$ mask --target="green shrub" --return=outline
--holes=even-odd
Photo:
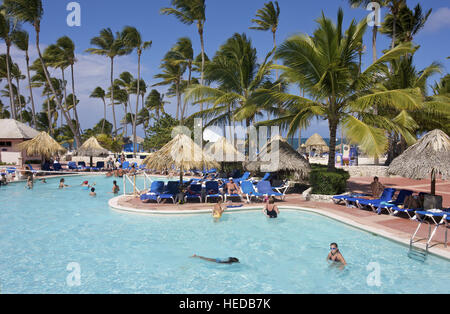
[[[347,184],[347,181],[350,177],[349,173],[342,169],[337,169],[333,172],[327,172],[327,166],[312,164],[312,170],[310,174],[310,182],[312,189],[312,194],[332,195],[341,194],[345,192]]]

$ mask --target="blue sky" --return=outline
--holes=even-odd
[[[81,27],[69,27],[66,22],[67,15],[66,6],[71,1],[55,0],[44,0],[44,16],[41,27],[41,39],[42,49],[64,35],[71,37],[75,42],[78,62],[75,68],[76,74],[77,93],[81,101],[79,108],[83,128],[91,127],[104,115],[102,102],[88,97],[91,91],[98,85],[106,89],[109,81],[109,64],[108,59],[84,53],[90,46],[90,39],[98,34],[102,28],[110,27],[114,31],[121,31],[125,25],[135,26],[141,31],[144,40],[153,40],[153,47],[144,53],[142,61],[142,76],[149,85],[158,82],[152,77],[159,72],[159,64],[164,55],[175,43],[178,38],[187,36],[192,39],[196,55],[201,51],[196,25],[188,26],[181,23],[173,16],[160,15],[159,10],[170,5],[170,0],[81,0],[77,1],[81,6]],[[205,38],[206,52],[210,57],[231,36],[236,32],[245,32],[252,40],[258,51],[258,56],[261,60],[272,48],[271,33],[248,30],[257,9],[261,8],[267,0],[207,0],[207,21],[205,27]],[[354,9],[349,7],[346,0],[327,0],[317,1],[279,0],[281,11],[278,35],[278,44],[294,33],[311,33],[316,27],[316,20],[323,12],[327,16],[335,18],[339,7],[344,9],[345,26],[353,19],[360,20],[366,17],[369,12],[361,8]],[[450,62],[444,58],[450,55],[449,33],[450,29],[450,6],[448,1],[436,0],[420,1],[425,11],[432,7],[433,13],[425,28],[416,36],[414,43],[422,45],[415,58],[417,68],[421,69],[434,61],[442,62],[444,73],[448,73]],[[137,56],[133,55],[118,58],[116,65],[115,78],[123,71],[128,71],[137,76]],[[326,121],[313,122],[309,129],[303,131],[303,136],[309,136],[316,132],[328,138],[328,127]],[[371,32],[368,31],[365,38],[367,49],[363,62],[367,65],[372,61],[371,46]],[[379,57],[382,50],[388,48],[390,41],[388,37],[379,34],[377,45]],[[24,65],[22,52],[13,50],[13,58],[20,66]],[[170,114],[175,114],[176,105],[169,104],[166,109]],[[29,32],[34,43],[34,32],[28,26],[24,26]],[[408,0],[409,7],[415,6],[419,1]],[[1,54],[6,52],[4,44],[0,43]],[[31,48],[31,57],[37,57],[34,48]],[[188,113],[193,113],[197,109],[191,106]],[[118,115],[122,116],[122,110],[117,106]],[[108,119],[112,122],[112,115],[109,111]],[[8,104],[9,100],[3,98],[3,103]],[[383,8],[382,17],[387,12]],[[163,93],[165,88],[158,88]]]

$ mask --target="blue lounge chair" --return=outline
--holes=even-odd
[[[159,195],[158,199],[158,203],[163,199],[171,199],[175,205],[177,195],[179,192],[179,182],[177,181],[169,181],[167,184],[165,189],[164,190],[163,194]]]
[[[369,194],[357,193],[350,193],[352,194],[342,195],[333,196],[333,202],[336,204],[338,204],[348,199],[353,198],[358,198],[366,196],[370,196]]]
[[[365,207],[369,207],[371,210],[376,211],[376,209],[379,205],[379,204],[383,202],[386,203],[391,201],[396,191],[396,189],[392,188],[385,188],[382,194],[379,199],[359,199],[355,200],[357,206],[362,209]]]
[[[367,200],[366,198],[356,197],[346,197],[348,198],[343,198],[348,208],[349,207],[352,205],[358,205],[357,202],[362,201],[374,201],[372,200]],[[389,188],[385,188],[382,195],[380,198],[383,198],[383,201],[387,202],[391,200],[395,192],[395,189]],[[384,193],[389,193],[384,197],[382,196],[386,194]],[[386,197],[389,196],[390,196],[390,198]]]
[[[146,193],[141,195],[140,198],[142,202],[150,202],[151,200],[158,201],[158,198],[162,193],[164,189],[164,182],[162,181],[155,181],[153,182],[152,183],[149,192]]]
[[[101,171],[99,170],[104,170],[105,166],[105,163],[102,161],[98,161],[96,164],[96,165],[95,169]]]
[[[217,181],[208,181],[205,183],[205,187],[206,193],[205,202],[208,202],[208,198],[219,198],[222,200],[223,200],[223,196],[220,194],[219,189],[219,185]]]
[[[257,192],[254,187],[253,183],[250,181],[244,181],[242,182],[241,183],[241,187],[243,194],[247,199],[248,202],[250,203],[252,197],[258,198],[259,197],[263,198],[264,194],[260,193]]]
[[[62,167],[60,163],[54,163],[53,166],[54,171],[61,171],[63,170]]]
[[[122,163],[122,168],[123,170],[130,169],[130,163],[127,161],[126,161]]]
[[[406,197],[412,195],[414,191],[408,190],[403,190],[405,189],[401,190],[400,190],[399,194],[398,194],[396,199],[391,201],[386,202],[382,201],[374,202],[369,203],[369,205],[372,209],[372,210],[378,212],[376,213],[381,214],[382,210],[386,208],[389,214],[391,212],[384,206],[395,206],[402,205],[404,202]]]
[[[75,162],[71,161],[72,162],[68,162],[68,169],[71,170],[79,170],[79,168]]]
[[[269,180],[270,176],[271,178],[271,173],[267,172],[267,174],[266,172],[264,176],[261,180],[261,181],[265,181]]]
[[[185,201],[186,203],[188,199],[194,199],[198,198],[200,201],[201,204],[202,202],[202,198],[201,194],[202,190],[202,185],[200,184],[191,184],[190,187],[190,191],[192,192],[187,192],[185,196]]]
[[[235,181],[239,183],[240,182],[248,180],[250,176],[250,172],[245,172],[242,176],[242,177],[235,180]]]
[[[50,169],[50,164],[47,162],[45,162],[42,166],[42,170],[45,171],[52,171],[51,167]]]
[[[439,210],[440,209],[424,210],[417,210],[415,213],[417,214],[411,219],[418,220],[419,224],[415,232],[412,236],[410,240],[410,247],[415,242],[422,240],[423,239],[414,240],[422,224],[429,220],[429,224],[428,239],[426,245],[426,252],[432,245],[430,245],[432,240],[435,235],[437,230],[441,225],[445,226],[446,232],[448,227],[448,223],[450,220],[450,208],[447,209]],[[446,249],[447,246],[447,232],[445,233],[445,240],[444,245]],[[435,227],[431,233],[431,227],[434,223]]]
[[[281,193],[273,191],[272,187],[269,181],[260,181],[259,183],[258,181],[257,188],[258,192],[264,195],[265,196],[278,196],[284,199],[284,195]]]
[[[83,171],[87,171],[85,170],[89,171],[90,169],[90,167],[87,167],[85,162],[83,161],[79,161],[78,164],[78,168]]]

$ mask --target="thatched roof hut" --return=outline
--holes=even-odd
[[[225,137],[221,137],[218,141],[209,146],[205,147],[204,152],[208,155],[212,157],[217,161],[223,162],[227,162],[244,161],[245,159],[245,155],[238,151]]]
[[[279,136],[274,138],[268,143],[263,148],[257,157],[258,161],[244,163],[245,168],[250,171],[273,172],[288,171],[286,172],[294,173],[297,180],[302,180],[307,178],[311,169],[309,162],[287,142]],[[278,149],[278,154],[272,151],[272,149]],[[278,160],[273,160],[275,155]],[[272,161],[264,161],[266,160],[270,160]]]
[[[91,137],[86,141],[83,144],[79,149],[77,149],[76,155],[79,156],[86,156],[90,157],[90,165],[92,168],[93,164],[93,157],[105,157],[109,155],[109,151],[101,146],[98,141],[95,137]]]
[[[417,180],[427,178],[431,176],[432,182],[431,193],[435,195],[435,183],[436,175],[441,175],[443,180],[450,178],[450,138],[447,134],[440,130],[435,130],[428,133],[415,144],[411,146],[402,154],[393,160],[388,169],[389,173]]]
[[[31,140],[26,141],[18,145],[18,148],[26,152],[27,155],[32,156],[40,156],[43,158],[50,158],[55,155],[61,153],[65,153],[66,149],[64,148],[49,135],[45,132],[40,132],[36,137]]]
[[[205,167],[210,168],[218,167],[218,163],[209,155],[203,152],[202,150],[191,138],[184,134],[178,134],[168,143],[155,153],[149,156],[144,162],[144,163],[148,168],[158,170],[163,170],[175,167],[180,169],[180,184],[182,181],[183,171],[192,169]]]
[[[306,148],[306,152],[308,153],[314,150],[318,153],[320,154],[324,153],[329,152],[329,148],[325,141],[323,139],[319,134],[316,133],[310,137],[306,142],[305,144]]]

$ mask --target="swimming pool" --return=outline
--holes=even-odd
[[[66,177],[66,183],[74,187],[63,190],[57,189],[59,179],[50,179],[46,185],[36,181],[33,191],[24,190],[24,182],[0,188],[0,288],[2,293],[450,293],[450,262],[430,255],[424,263],[407,258],[408,248],[315,214],[298,211],[282,211],[279,219],[269,220],[259,212],[228,213],[216,224],[209,215],[195,215],[166,217],[128,214],[111,211],[107,205],[114,178],[96,177]],[[331,242],[338,242],[341,250],[349,265],[343,270],[328,264],[325,259]],[[212,258],[234,256],[240,258],[241,264],[224,265],[188,258],[194,253]],[[96,181],[97,198],[91,198],[79,185],[83,180]],[[76,263],[80,271],[79,283],[68,280],[73,272],[70,263]],[[367,280],[379,268],[381,286]]]

